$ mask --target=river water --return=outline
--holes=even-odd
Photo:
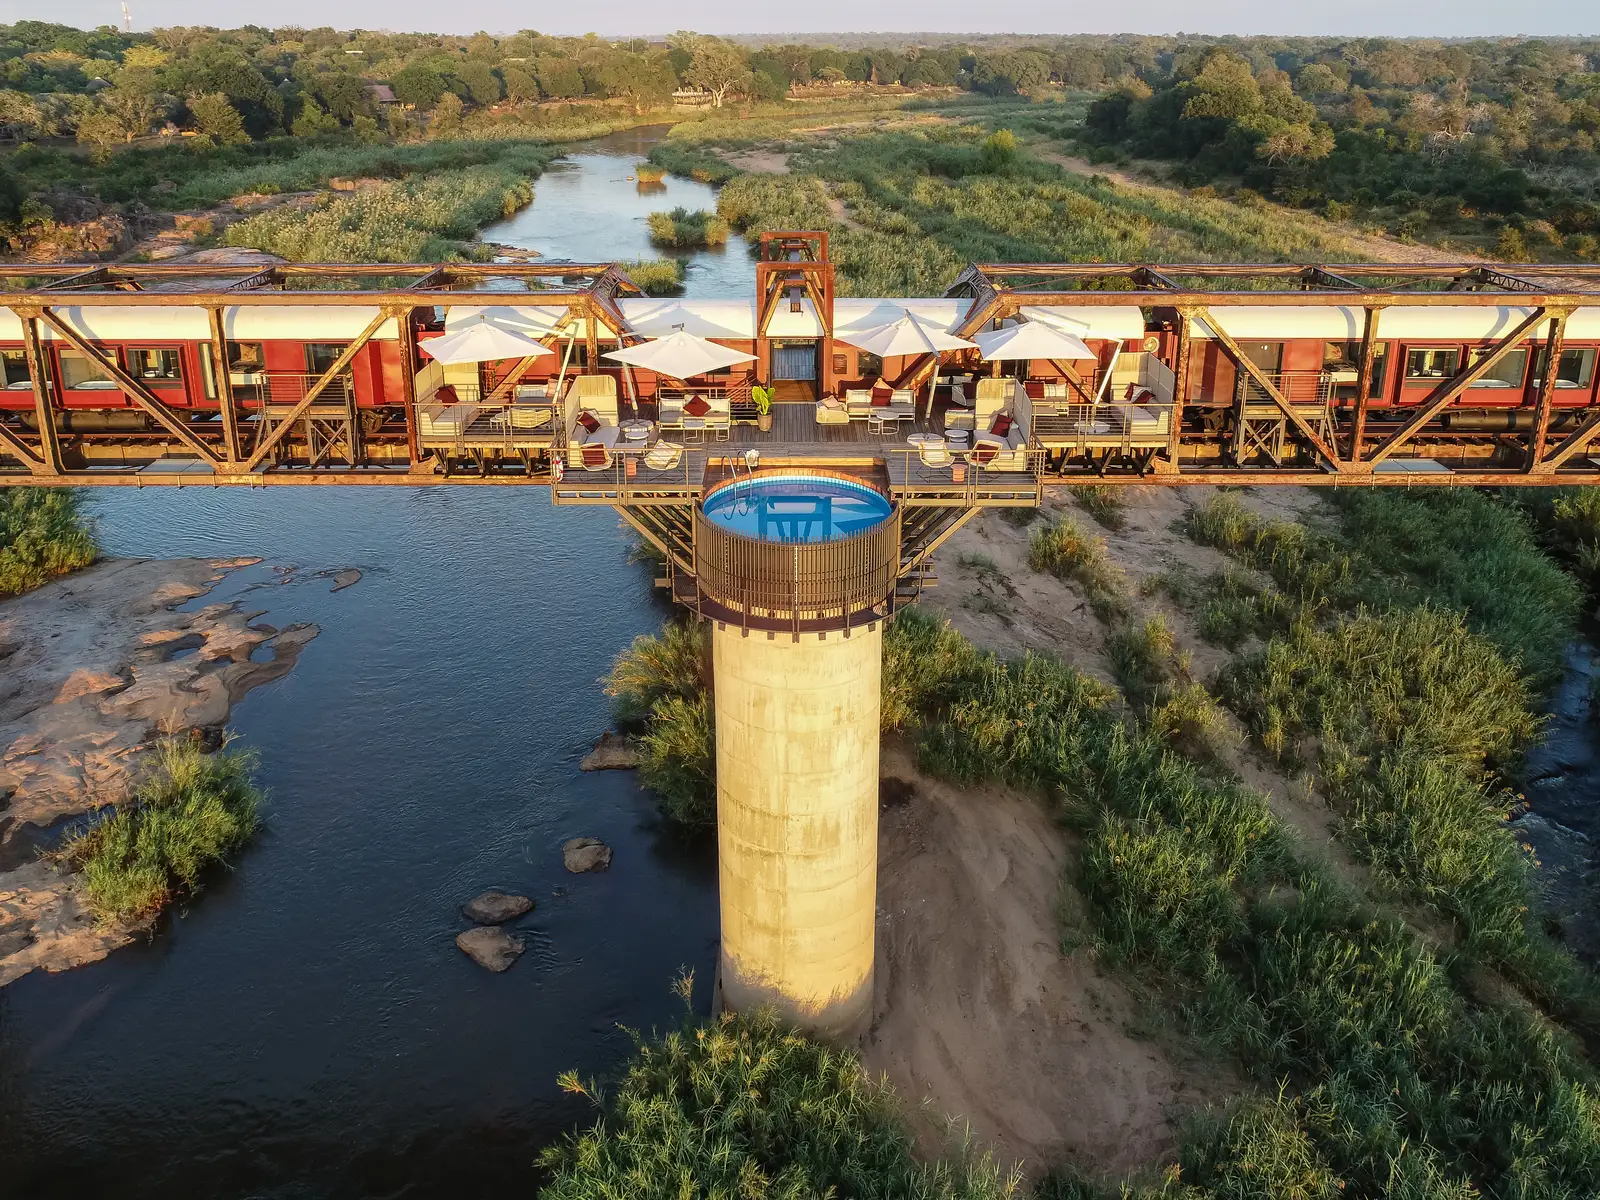
[[[631,773],[579,773],[576,762],[608,720],[598,680],[632,637],[658,627],[666,612],[608,509],[553,509],[543,489],[192,489],[95,492],[90,504],[107,554],[262,556],[199,603],[237,598],[272,624],[312,621],[322,629],[288,677],[248,695],[235,709],[231,725],[261,757],[259,780],[271,793],[265,834],[151,941],[63,975],[32,974],[0,991],[0,1194],[9,1197],[409,1197],[529,1193],[537,1148],[591,1112],[555,1086],[559,1071],[612,1071],[631,1046],[618,1024],[642,1029],[676,1020],[681,1008],[668,989],[680,966],[697,972],[696,1008],[708,1010],[718,934],[714,845],[665,828]],[[642,215],[674,204],[711,207],[712,189],[678,180],[646,197],[627,178],[652,136],[638,131],[576,147],[537,184],[534,206],[484,236],[579,260],[649,255]],[[516,924],[530,948],[505,975],[488,974],[455,949],[462,903],[491,885],[534,896],[537,909]],[[751,272],[742,244],[690,259],[690,295],[744,294]],[[578,834],[602,837],[616,850],[610,873],[572,877],[561,867],[560,842]],[[313,570],[360,567],[361,582],[335,594]]]

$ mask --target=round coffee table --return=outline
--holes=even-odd
[[[653,428],[653,422],[642,420],[628,420],[620,423],[619,429],[626,440],[632,442],[640,442],[648,440]]]
[[[1102,435],[1110,432],[1111,428],[1110,424],[1103,421],[1089,420],[1076,422],[1075,428],[1077,433],[1092,435]]]
[[[906,440],[909,445],[916,447],[939,445],[944,443],[945,439],[942,435],[929,433],[913,433],[907,436]]]
[[[944,439],[953,450],[965,450],[969,448],[971,443],[971,431],[966,429],[946,429]]]

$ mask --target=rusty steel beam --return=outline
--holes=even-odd
[[[1544,476],[1551,476],[1569,459],[1589,444],[1600,429],[1600,410],[1585,419],[1579,427],[1564,439],[1550,455],[1539,464],[1539,468],[1534,474],[1524,477],[1529,482]]]
[[[1291,422],[1303,438],[1337,470],[1345,471],[1348,465],[1299,414],[1260,368],[1246,356],[1236,342],[1205,308],[1180,308],[1180,314],[1188,318],[1202,320],[1211,332],[1213,338],[1238,368],[1244,370]]]
[[[1561,312],[1550,322],[1545,351],[1545,367],[1537,398],[1533,428],[1530,435],[1526,468],[1530,473],[1543,469],[1548,428],[1554,405],[1554,395],[1564,343],[1567,314]]]
[[[31,316],[22,316],[26,362],[30,373],[40,445],[34,460],[41,472],[61,472],[62,466],[59,439],[52,406],[50,379],[39,335],[37,319]]]
[[[384,308],[345,349],[323,375],[315,381],[302,397],[265,438],[260,440],[251,456],[243,465],[245,471],[254,472],[268,455],[286,435],[294,423],[299,420],[321,394],[338,378],[381,327],[390,319],[399,319],[405,314]]]
[[[1180,291],[1184,289],[1167,275],[1152,267],[1140,267],[1133,275],[1133,281],[1153,290]]]
[[[1360,361],[1358,371],[1354,418],[1349,455],[1351,463],[1360,463],[1363,459],[1366,422],[1370,405],[1373,373],[1375,368],[1380,318],[1383,310],[1376,307],[1367,307],[1365,317]]]
[[[274,266],[269,266],[254,273],[228,286],[225,290],[229,292],[246,291],[267,287],[279,281],[281,277],[278,268]]]
[[[1304,268],[1303,277],[1306,288],[1317,287],[1327,289],[1345,291],[1363,291],[1361,285],[1346,277],[1330,271],[1320,266],[1313,265]]]
[[[239,461],[242,453],[238,427],[237,411],[233,394],[224,322],[223,309],[214,307],[207,310],[209,323],[212,370],[222,422],[224,458],[231,463]]]
[[[1369,461],[1375,465],[1407,442],[1465,390],[1482,377],[1507,353],[1525,339],[1528,333],[1544,319],[1555,316],[1559,310],[1552,310],[1541,307],[1523,321],[1509,334],[1498,342],[1476,363],[1464,368],[1451,380],[1436,388],[1399,430],[1392,433],[1375,448]]]
[[[1173,406],[1169,418],[1167,456],[1174,471],[1180,470],[1181,436],[1181,426],[1188,385],[1193,342],[1188,318],[1181,315],[1178,323],[1174,373]]]
[[[452,285],[452,268],[446,264],[434,268],[408,286],[411,291],[422,291],[432,289],[438,289],[449,290]]]
[[[19,317],[34,316],[41,318],[60,336],[81,353],[103,373],[116,384],[119,389],[177,439],[207,462],[215,464],[221,461],[213,448],[190,429],[173,410],[114,362],[106,359],[85,339],[58,317],[51,308],[46,307],[35,311],[25,312],[17,310]]]

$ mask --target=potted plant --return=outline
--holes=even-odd
[[[767,432],[771,430],[772,424],[772,418],[771,409],[775,390],[771,387],[755,384],[752,388],[752,399],[757,415],[757,426],[760,431]]]

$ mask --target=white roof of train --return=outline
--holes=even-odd
[[[1360,306],[1305,306],[1211,307],[1211,313],[1224,331],[1237,340],[1275,341],[1303,339],[1356,340],[1363,338],[1365,314]],[[1505,337],[1537,310],[1528,306],[1482,306],[1449,305],[1423,307],[1397,306],[1384,309],[1378,323],[1379,340],[1486,341]],[[1600,340],[1600,307],[1584,307],[1571,313],[1564,336],[1569,340]],[[1215,336],[1203,320],[1195,320],[1192,328],[1197,337]],[[1537,327],[1534,334],[1542,338],[1545,330]]]
[[[63,322],[87,340],[115,342],[140,341],[206,341],[211,337],[207,310],[197,307],[65,306],[52,309]],[[349,341],[358,336],[381,311],[377,306],[280,307],[264,306],[242,306],[223,310],[226,337],[237,340]],[[24,337],[20,320],[10,309],[0,308],[0,341],[21,341]],[[374,336],[380,340],[398,340],[397,322],[390,318]],[[65,340],[41,320],[39,328],[42,340]]]

